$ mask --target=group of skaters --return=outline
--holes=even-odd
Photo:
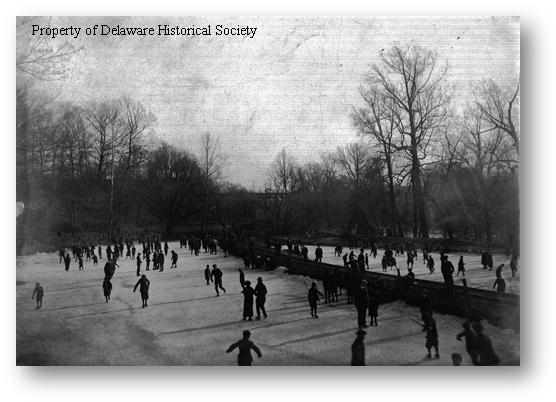
[[[311,316],[318,319],[318,303],[322,297],[325,303],[337,302],[342,288],[346,290],[348,304],[354,304],[357,314],[357,326],[356,339],[352,346],[352,365],[365,365],[364,338],[368,327],[366,316],[370,317],[369,326],[377,326],[378,309],[380,302],[380,284],[362,279],[362,272],[369,270],[369,256],[362,247],[358,255],[353,252],[343,254],[344,266],[351,269],[347,272],[328,272],[323,279],[324,294],[320,292],[315,281],[311,284],[307,294]],[[164,263],[169,251],[168,242],[162,243],[156,239],[142,242],[142,253],[138,252],[132,241],[119,242],[108,246],[104,249],[107,260],[104,267],[103,293],[107,304],[110,299],[113,286],[111,281],[118,267],[117,261],[124,256],[136,260],[139,279],[133,289],[133,293],[139,288],[143,308],[148,307],[150,281],[141,271],[143,257],[148,272],[152,261],[154,270],[164,272]],[[466,322],[462,333],[458,334],[458,340],[465,338],[466,349],[474,365],[497,365],[499,360],[494,352],[489,338],[484,334],[480,322]],[[239,267],[239,280],[243,296],[243,320],[252,320],[254,315],[253,303],[256,307],[256,319],[267,318],[265,306],[268,291],[261,277],[258,277],[255,287],[251,287],[251,281],[245,279],[245,272]],[[435,358],[439,358],[438,341],[438,329],[426,297],[421,304],[422,324],[426,337],[427,358],[432,358],[433,348]],[[262,356],[261,352],[250,339],[250,331],[244,331],[243,338],[229,347],[227,353],[239,347],[238,365],[252,365],[251,349],[255,351],[258,357]],[[212,255],[217,253],[217,242],[209,237],[205,238],[188,237],[180,240],[180,248],[188,247],[192,255],[198,256],[201,248]],[[83,260],[90,261],[96,266],[103,253],[102,246],[73,246],[71,250],[74,261],[78,262],[79,270],[83,269]],[[214,284],[216,296],[220,296],[220,290],[226,293],[222,280],[223,272],[214,263],[211,269],[208,264],[203,272],[207,285]],[[394,254],[398,256],[404,253],[403,247],[392,249],[387,246],[383,258],[383,272],[389,267],[397,269]],[[441,268],[446,285],[453,286],[454,267],[445,254],[441,253]],[[307,246],[288,242],[287,246],[290,253],[309,260]],[[32,297],[36,298],[37,308],[41,308],[45,290],[37,282]],[[406,250],[408,271],[410,276],[417,254],[415,249]],[[495,286],[498,291],[504,291],[505,287],[501,274],[503,264],[496,270],[497,282]],[[432,273],[434,272],[434,259],[423,249],[423,261]],[[60,263],[64,262],[67,272],[71,263],[70,254],[60,249]],[[461,255],[458,265],[457,276],[465,274],[465,264]],[[323,250],[318,244],[315,253],[315,262],[322,262]],[[172,250],[170,256],[172,263],[170,268],[177,268],[178,254]],[[485,269],[491,267],[492,256],[487,253],[483,253],[486,264]],[[517,269],[516,259],[512,258],[510,265],[514,276]],[[377,247],[373,244],[370,249],[371,256],[377,259]],[[335,256],[342,256],[342,247],[338,246],[335,250]],[[453,354],[454,365],[461,360],[461,355]],[[244,258],[245,266],[250,267],[245,261],[253,258],[249,252]]]

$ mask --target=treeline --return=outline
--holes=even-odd
[[[352,120],[360,139],[321,156],[321,161],[301,165],[284,149],[276,156],[266,188],[266,214],[275,231],[282,234],[310,232],[341,229],[345,235],[357,235],[428,238],[433,235],[483,242],[499,241],[516,248],[519,240],[519,82],[510,88],[501,87],[491,80],[482,81],[473,88],[456,88],[469,94],[466,106],[451,101],[454,89],[446,82],[446,67],[440,65],[436,53],[416,46],[407,48],[395,48],[381,54],[380,62],[375,64],[360,87],[361,105],[353,108]]]
[[[146,231],[170,236],[181,231],[236,227],[278,235],[327,234],[426,238],[434,236],[483,242],[503,242],[515,248],[519,238],[519,82],[507,89],[488,79],[476,84],[474,88],[454,88],[446,81],[446,71],[432,51],[418,47],[396,48],[381,53],[381,61],[374,65],[360,87],[361,103],[353,107],[351,118],[359,139],[320,156],[320,161],[301,164],[284,148],[271,165],[263,193],[254,193],[222,180],[223,161],[217,138],[207,132],[199,144],[192,144],[198,151],[196,155],[158,140],[155,133],[156,116],[144,105],[129,97],[80,104],[55,102],[42,96],[23,83],[17,85],[17,142],[16,157],[17,200],[24,204],[23,212],[17,219],[18,252],[26,240],[62,234],[96,233],[103,236],[116,236]],[[454,90],[467,92],[468,103],[463,105],[452,100]]]
[[[156,118],[144,105],[128,97],[79,105],[68,103],[60,104],[41,97],[24,86],[17,86],[17,155],[16,160],[17,200],[24,204],[23,212],[17,219],[18,248],[22,247],[26,240],[63,234],[78,236],[82,233],[95,233],[100,237],[113,236],[149,229],[158,233],[171,233],[179,226],[193,220],[202,227],[213,213],[216,203],[214,195],[218,187],[214,151],[217,139],[209,134],[203,136],[204,154],[197,157],[190,152],[162,142],[156,142],[153,130]]]

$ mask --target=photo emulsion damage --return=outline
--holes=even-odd
[[[26,365],[363,366],[520,366],[520,243],[519,212],[520,74],[520,30],[519,17],[18,17],[16,23],[16,262],[16,365]]]

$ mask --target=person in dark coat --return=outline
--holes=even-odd
[[[265,285],[264,285],[261,277],[257,277],[257,284],[255,287],[255,293],[256,297],[255,302],[256,305],[257,319],[260,320],[260,316],[261,310],[265,318],[267,318],[265,307],[267,289]]]
[[[238,360],[238,366],[251,366],[253,359],[251,353],[251,348],[257,354],[258,358],[262,358],[262,354],[259,348],[249,339],[251,334],[247,329],[243,333],[243,338],[230,346],[226,351],[226,353],[231,353],[234,349],[239,348]]]
[[[454,268],[452,263],[448,260],[448,256],[444,254],[442,261],[441,270],[444,280],[447,292],[451,294],[453,287],[454,283],[453,278]]]
[[[204,271],[205,281],[206,279],[206,284],[209,285],[212,280],[211,272],[210,269],[209,265],[207,265]]]
[[[222,278],[223,274],[221,270],[215,265],[217,264],[213,264],[213,269],[211,273],[211,277],[214,281],[215,291],[216,289],[217,296],[219,296],[219,289],[222,289],[226,294],[226,291],[222,284]]]
[[[491,366],[498,365],[500,361],[493,348],[490,338],[483,333],[483,328],[481,322],[473,322],[473,328],[476,334],[475,339],[474,345],[478,356],[478,365],[483,366]]]
[[[245,281],[244,286],[242,292],[244,295],[243,319],[244,320],[248,319],[251,322],[253,315],[253,299],[255,292],[251,285],[251,281]]]
[[[134,293],[139,286],[142,300],[142,306],[143,308],[148,307],[147,300],[148,302],[149,296],[149,292],[150,282],[147,278],[146,275],[143,274],[136,284],[133,291]]]
[[[460,272],[462,273],[462,276],[465,276],[465,264],[463,260],[463,256],[460,256],[460,258],[458,264],[458,271],[456,276],[459,276]]]
[[[71,262],[71,258],[69,254],[68,252],[64,258],[65,270],[68,271],[69,271],[70,264]]]
[[[365,259],[364,250],[362,247],[360,250],[360,253],[357,258],[357,263],[359,271],[365,271]]]
[[[518,267],[517,266],[516,256],[512,256],[512,258],[510,262],[510,267],[512,274],[512,278],[514,278],[517,272]]]
[[[140,276],[140,271],[142,262],[141,259],[141,255],[142,254],[138,253],[136,259],[137,270],[136,271],[136,276]]]
[[[44,290],[42,286],[37,282],[32,295],[32,300],[36,298],[36,309],[38,309],[42,307],[42,303],[44,295]]]
[[[430,274],[434,273],[435,269],[435,265],[433,257],[430,254],[428,257],[427,263],[427,267],[429,270]]]
[[[322,262],[323,252],[322,247],[321,249],[320,245],[317,245],[317,247],[315,251],[315,257],[316,257],[315,261],[320,263]]]
[[[315,282],[313,282],[308,292],[308,299],[310,306],[311,312],[311,316],[315,318],[318,318],[317,311],[317,305],[319,300],[319,296],[324,297],[322,293],[319,291]]]
[[[239,281],[242,288],[244,288],[245,284],[245,276],[244,271],[240,268],[238,269],[239,273]]]
[[[364,340],[366,333],[365,331],[360,329],[356,333],[356,338],[351,347],[352,353],[351,366],[365,366],[365,349]]]
[[[366,322],[366,314],[369,303],[368,295],[367,282],[366,280],[362,280],[359,287],[356,291],[354,299],[354,303],[357,310],[357,315],[358,325],[359,329],[365,328],[367,327]]]
[[[501,273],[502,272],[496,272],[496,279],[493,286],[493,289],[496,288],[496,291],[500,293],[505,293],[506,289],[506,284],[504,279],[502,278]]]
[[[171,254],[171,268],[177,268],[177,266],[178,254],[174,251],[172,249]]]
[[[107,304],[110,299],[112,288],[112,284],[109,279],[105,277],[102,287],[103,287],[103,293]]]

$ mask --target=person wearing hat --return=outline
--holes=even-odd
[[[365,366],[365,348],[363,340],[367,332],[361,329],[356,332],[356,338],[351,347],[352,353],[351,366]]]
[[[251,282],[247,280],[244,284],[242,292],[244,296],[243,321],[247,319],[251,322],[253,315],[253,297],[255,293],[254,289],[251,286]]]
[[[36,298],[36,309],[38,309],[42,307],[42,302],[44,294],[44,291],[42,286],[37,282],[32,295],[32,300]]]
[[[267,318],[265,307],[267,289],[265,285],[264,285],[261,277],[257,277],[257,284],[255,287],[255,292],[256,298],[255,300],[257,316],[257,320],[260,320],[260,316],[261,310],[265,318]]]
[[[143,274],[136,284],[133,291],[135,294],[137,287],[140,287],[140,292],[142,300],[142,306],[143,308],[148,307],[147,300],[148,302],[149,296],[149,290],[150,282],[147,278],[146,275]]]
[[[238,366],[251,366],[253,359],[251,353],[251,349],[254,350],[258,357],[258,358],[262,358],[262,354],[259,348],[249,339],[251,334],[247,329],[243,333],[243,338],[230,346],[226,351],[226,353],[232,352],[235,348],[239,348],[238,360]]]

